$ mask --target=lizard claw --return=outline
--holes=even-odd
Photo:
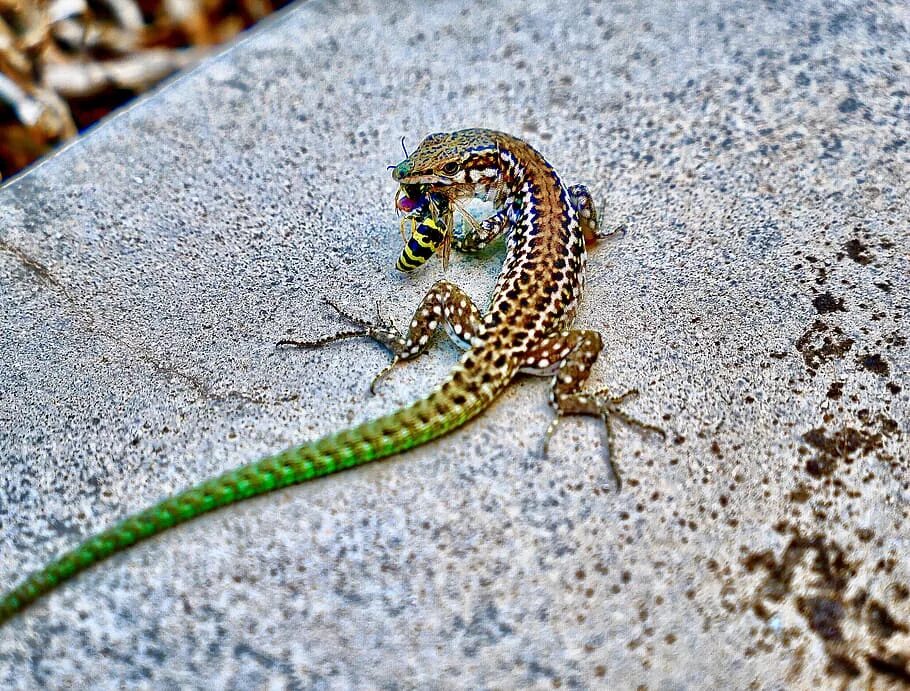
[[[547,458],[550,441],[564,415],[558,411],[557,411],[556,415],[549,424],[544,435],[541,448],[541,453],[543,458]]]
[[[655,434],[666,440],[666,431],[656,425],[642,421],[629,415],[618,407],[624,402],[639,395],[639,390],[633,388],[618,396],[608,398],[606,389],[600,389],[593,394],[600,404],[601,416],[611,416],[619,419],[629,426],[639,430]]]
[[[308,349],[317,348],[342,339],[366,336],[370,335],[369,331],[370,325],[345,312],[329,299],[324,297],[324,302],[330,306],[343,317],[360,327],[360,330],[353,330],[340,332],[336,334],[312,340],[282,339],[276,343],[276,347],[283,346],[287,346],[304,349]]]
[[[617,418],[630,427],[659,435],[662,439],[666,440],[666,432],[658,426],[634,418],[619,408],[621,404],[630,399],[636,397],[640,392],[636,389],[631,389],[616,397],[606,397],[607,389],[602,389],[593,394],[600,404],[600,414],[605,426],[607,437],[607,446],[608,460],[613,474],[617,483],[617,491],[622,489],[622,477],[614,460],[615,456],[615,445],[612,418]]]
[[[623,238],[627,235],[628,229],[626,223],[622,223],[608,231],[600,232],[595,235],[595,239],[598,241],[603,240],[618,240]]]
[[[376,385],[399,363],[399,357],[394,357],[392,361],[377,374],[371,381],[369,389],[372,395],[377,395]]]

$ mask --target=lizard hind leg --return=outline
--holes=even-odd
[[[542,451],[546,455],[549,442],[562,418],[571,415],[583,415],[601,417],[606,428],[608,461],[618,486],[621,487],[621,478],[616,465],[612,419],[616,418],[630,426],[665,437],[665,432],[657,426],[638,420],[621,410],[620,405],[639,392],[633,389],[619,396],[611,396],[605,388],[590,392],[581,390],[602,350],[602,340],[599,332],[587,330],[571,330],[552,335],[544,339],[532,350],[525,355],[521,371],[542,376],[553,375],[549,401],[557,414],[545,433]]]

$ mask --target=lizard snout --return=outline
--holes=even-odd
[[[400,182],[411,173],[412,167],[411,163],[406,159],[402,161],[392,169],[392,178],[396,181]]]

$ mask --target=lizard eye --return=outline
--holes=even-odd
[[[458,170],[458,164],[455,162],[449,162],[442,166],[442,172],[447,175],[454,175]]]

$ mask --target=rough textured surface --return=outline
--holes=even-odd
[[[908,186],[910,44],[906,4],[605,3],[573,8],[519,2],[415,4],[392,13],[382,3],[306,4],[122,114],[0,192],[0,588],[88,534],[174,490],[264,453],[391,409],[429,389],[456,357],[448,343],[390,377],[375,398],[367,395],[368,380],[387,360],[379,346],[352,341],[314,352],[277,352],[272,343],[288,334],[314,338],[341,327],[319,296],[326,294],[367,316],[377,300],[402,323],[441,270],[435,261],[417,277],[400,277],[392,268],[400,244],[386,165],[399,161],[398,137],[472,125],[496,127],[530,139],[570,181],[588,183],[606,216],[628,223],[628,235],[593,252],[582,324],[602,331],[608,348],[594,375],[597,383],[644,391],[631,410],[669,430],[667,444],[621,429],[617,444],[626,487],[615,493],[595,421],[567,421],[542,460],[538,446],[550,416],[542,380],[520,381],[481,419],[438,443],[396,459],[239,505],[175,530],[87,573],[0,630],[0,686],[211,687],[611,686],[661,688],[712,685],[896,684],[910,680],[910,444]],[[500,249],[480,258],[456,258],[448,274],[482,302],[498,269]]]

